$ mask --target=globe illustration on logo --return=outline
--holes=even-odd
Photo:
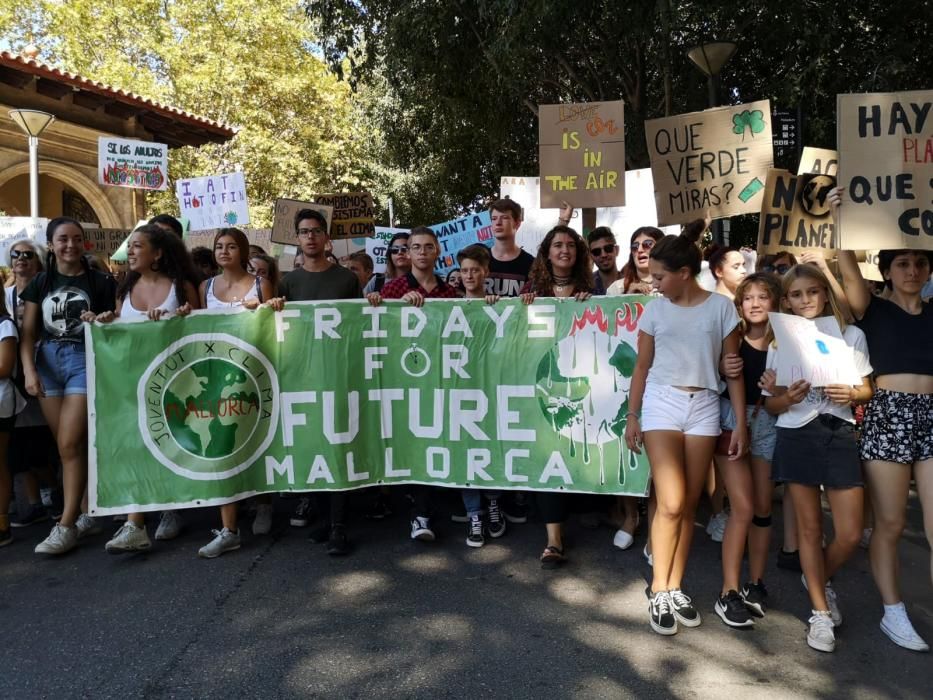
[[[569,453],[572,458],[582,451],[583,462],[589,464],[595,452],[600,462],[600,483],[606,483],[605,446],[614,444],[613,456],[618,455],[620,483],[624,483],[623,457],[627,458],[633,468],[637,466],[623,439],[628,408],[628,392],[636,358],[636,351],[622,336],[610,334],[596,322],[590,322],[559,341],[542,357],[538,364],[536,389],[539,405],[545,418],[555,431],[569,440]]]
[[[260,420],[260,398],[258,385],[242,368],[227,360],[218,358],[207,358],[193,363],[171,378],[163,397],[163,409],[169,432],[177,444],[192,455],[209,459],[226,457],[236,453],[246,444]]]
[[[810,215],[816,217],[822,217],[827,215],[830,209],[828,195],[836,185],[835,177],[824,175],[813,175],[804,184],[800,194],[801,204]]]

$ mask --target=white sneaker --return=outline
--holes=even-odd
[[[647,562],[649,566],[653,567],[653,558],[652,554],[648,550],[648,544],[646,544],[643,550],[643,556]]]
[[[411,539],[427,542],[435,541],[435,535],[430,526],[430,522],[429,518],[419,516],[412,519],[411,524]]]
[[[913,627],[906,612],[906,608],[902,605],[894,611],[886,611],[880,623],[881,630],[896,644],[907,649],[924,652],[929,651],[930,647],[920,636]]]
[[[272,524],[273,508],[272,504],[267,504],[261,503],[257,505],[256,514],[252,526],[252,531],[254,535],[266,535],[270,533],[272,528]]]
[[[155,539],[160,541],[171,540],[178,537],[184,527],[184,522],[181,516],[175,511],[163,511],[161,518],[155,534]]]
[[[723,541],[726,525],[728,521],[728,513],[724,510],[710,518],[706,531],[713,541],[720,543]]]
[[[614,546],[622,550],[626,550],[632,546],[634,539],[632,535],[624,530],[620,529],[615,534],[613,541]]]
[[[809,628],[807,638],[807,642],[810,647],[817,650],[825,652],[833,652],[835,647],[834,626],[830,615],[826,612],[811,611],[814,613],[809,620]]]
[[[53,555],[64,554],[77,546],[78,536],[78,532],[76,527],[67,527],[60,524],[55,524],[47,538],[36,546],[34,551],[38,554],[48,554]]]
[[[862,536],[859,543],[859,546],[864,549],[869,549],[870,545],[870,541],[872,536],[873,530],[872,528],[864,528],[863,531]]]
[[[148,536],[145,526],[140,527],[127,520],[110,541],[106,542],[105,549],[108,553],[119,553],[148,550],[151,546],[151,542]]]
[[[838,604],[838,597],[831,584],[831,582],[827,582],[824,590],[832,621],[835,627],[841,626],[843,619]],[[801,573],[801,579],[804,589],[808,591],[808,586],[805,575]]]
[[[211,542],[199,549],[198,555],[203,558],[215,558],[228,551],[236,550],[240,548],[241,542],[239,533],[232,532],[226,528],[219,530],[211,530],[215,537]]]
[[[75,528],[77,531],[77,538],[80,539],[99,534],[103,531],[103,527],[98,523],[96,519],[83,512],[77,519],[75,523]]]

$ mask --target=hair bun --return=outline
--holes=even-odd
[[[695,245],[699,240],[707,228],[705,219],[697,219],[684,226],[684,227],[680,235]]]

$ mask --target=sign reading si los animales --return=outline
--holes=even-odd
[[[561,208],[563,200],[577,208],[624,206],[625,200],[624,101],[554,105],[539,105],[539,138],[540,204],[541,208]]]
[[[418,483],[447,486],[645,495],[648,481],[647,459],[628,450],[623,437],[629,409],[628,394],[635,365],[638,321],[650,297],[626,296],[579,301],[541,299],[528,306],[513,298],[490,305],[483,300],[427,301],[421,309],[398,301],[372,307],[364,301],[290,303],[278,314],[269,309],[206,311],[154,323],[87,324],[91,512],[98,514],[229,503],[261,492],[343,490],[382,484]]]
[[[168,145],[160,143],[100,136],[98,142],[98,168],[99,184],[148,190],[165,190],[167,186],[168,162]]]
[[[770,104],[765,100],[747,104],[716,108],[704,111],[647,121],[645,127],[654,185],[659,225],[683,224],[703,217],[708,209],[713,219],[760,211],[768,172],[773,166],[772,135],[770,127]]]
[[[846,190],[846,200],[839,213],[841,247],[848,250],[885,249],[933,249],[933,108],[933,89],[899,93],[847,94],[837,95],[837,122],[839,153],[839,182]]]

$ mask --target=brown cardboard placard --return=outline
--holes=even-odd
[[[311,209],[319,212],[326,218],[328,231],[330,231],[333,213],[333,208],[325,204],[281,198],[275,201],[271,241],[275,243],[286,245],[297,245],[297,237],[294,218],[301,209]]]
[[[752,103],[715,108],[703,111],[646,121],[645,127],[654,185],[659,225],[683,224],[703,217],[708,210],[713,219],[760,211],[768,172],[773,166],[773,157],[770,104],[768,99]]]
[[[209,249],[213,249],[214,239],[220,229],[209,229],[201,231],[190,232],[185,235],[184,240],[187,248],[191,250],[197,247],[205,247]],[[266,253],[271,255],[272,240],[271,242],[272,229],[240,228],[247,237],[248,242],[252,245],[256,245],[264,249]]]
[[[314,202],[326,205],[334,209],[330,221],[330,236],[332,240],[362,237],[371,237],[375,235],[375,224],[374,205],[372,197],[368,192],[314,195]]]
[[[836,150],[811,147],[804,147],[801,156],[797,173],[800,174],[819,174],[828,175],[835,178],[838,173],[838,154]]]
[[[552,105],[538,105],[539,131],[540,208],[561,208],[563,200],[577,208],[625,206],[625,192],[624,101],[617,101]]]
[[[845,202],[840,209],[840,246],[848,250],[877,249],[933,249],[933,89],[898,93],[837,94],[837,121],[839,156],[839,182],[846,190]]]
[[[837,245],[833,220],[828,199],[829,192],[835,187],[835,178],[825,174],[804,173],[796,175],[782,169],[771,169],[768,174],[759,221],[759,234],[757,248],[759,255],[788,251],[795,254],[808,250],[820,250],[826,258],[832,257]]]
[[[130,234],[132,230],[128,229],[89,228],[86,231],[86,239],[85,248],[88,253],[97,254],[108,258],[116,252],[124,241]]]

